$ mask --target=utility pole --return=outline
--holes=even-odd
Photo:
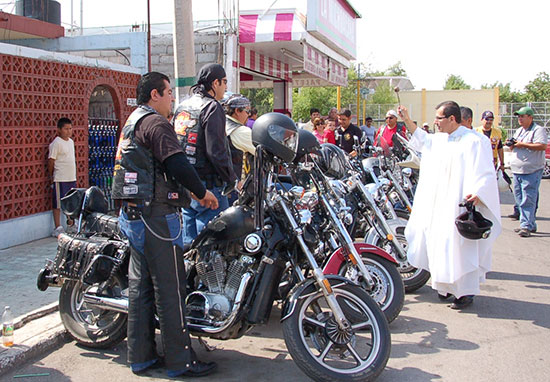
[[[196,72],[195,67],[194,34],[193,27],[192,4],[192,0],[174,0],[174,23],[173,44],[175,84],[176,95],[175,96],[177,105],[188,92],[189,88],[195,83]]]

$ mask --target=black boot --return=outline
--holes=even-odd
[[[472,304],[474,299],[474,295],[466,295],[459,298],[456,298],[450,306],[451,309],[459,310],[464,308]]]

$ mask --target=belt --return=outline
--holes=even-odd
[[[168,215],[169,214],[178,212],[178,209],[175,207],[167,204],[161,203],[152,203],[146,206],[144,205],[139,205],[133,202],[129,202],[125,201],[121,208],[126,214],[129,220],[137,220],[141,216],[146,216],[151,217]]]

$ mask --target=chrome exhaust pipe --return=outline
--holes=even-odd
[[[128,314],[128,298],[116,298],[99,296],[88,294],[84,294],[83,299],[84,303],[107,310],[117,311],[118,312]]]

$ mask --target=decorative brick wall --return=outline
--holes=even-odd
[[[73,122],[73,134],[77,165],[77,185],[85,188],[88,184],[88,107],[90,97],[95,87],[102,84],[108,87],[113,99],[117,117],[123,125],[134,107],[127,106],[126,98],[135,98],[135,89],[140,76],[136,74],[115,71],[106,69],[0,54],[0,221],[51,210],[51,192],[47,170],[48,146],[55,137],[57,120],[61,117],[69,117]]]

